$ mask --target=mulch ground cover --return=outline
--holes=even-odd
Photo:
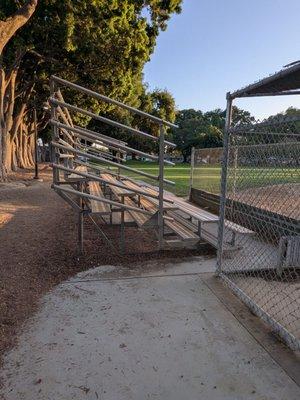
[[[204,250],[194,251],[189,250],[172,252],[158,252],[154,235],[149,232],[144,232],[135,228],[126,228],[126,254],[122,256],[112,250],[97,232],[91,222],[85,220],[84,255],[78,255],[77,240],[76,216],[70,207],[50,188],[51,180],[51,169],[45,164],[41,169],[40,175],[44,182],[33,181],[33,171],[29,170],[22,171],[11,175],[8,183],[0,184],[0,341],[0,364],[3,353],[13,346],[24,322],[34,313],[42,296],[57,284],[79,272],[101,265],[121,265],[138,270],[142,268],[142,261],[159,259],[174,258],[181,260],[186,257],[198,254]],[[115,247],[119,247],[119,227],[106,226],[105,232]]]

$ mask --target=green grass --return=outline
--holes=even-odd
[[[234,174],[233,168],[229,168],[228,173],[227,187],[230,191],[235,183],[236,190],[242,190],[250,188],[264,187],[277,184],[300,183],[300,178],[299,169],[295,168],[287,167],[280,168],[276,167],[239,167]],[[221,166],[205,166],[201,165],[194,169],[193,178],[193,187],[215,193],[220,193]]]
[[[165,178],[175,182],[175,186],[167,184],[165,185],[165,189],[170,191],[174,193],[179,196],[186,196],[188,195],[190,175],[190,164],[179,164],[175,166],[171,166],[165,165],[164,172]],[[158,168],[158,164],[153,162],[146,162],[131,160],[126,162],[125,166],[131,167],[155,176],[158,176],[159,169]],[[149,178],[134,173],[129,171],[121,170],[121,174],[131,177],[138,180],[141,180],[154,185],[158,185],[158,182]]]
[[[257,168],[245,167],[238,169],[236,176],[237,182],[237,188],[241,190],[253,187],[266,186],[274,184],[287,183],[300,183],[299,169],[295,168],[266,168],[258,167]],[[190,175],[190,164],[177,164],[174,166],[165,165],[164,172],[165,178],[175,182],[175,186],[170,184],[165,185],[165,189],[174,193],[179,196],[187,196],[189,191]],[[194,169],[193,183],[193,187],[215,193],[219,193],[220,187],[220,182],[221,170],[220,166],[202,165]],[[137,169],[152,175],[158,176],[158,164],[153,162],[145,162],[132,160],[126,162],[126,166]],[[159,183],[146,177],[134,173],[129,171],[121,170],[121,174],[156,185]],[[233,182],[232,169],[228,181],[228,190]]]

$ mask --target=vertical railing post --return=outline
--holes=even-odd
[[[59,163],[58,157],[56,155],[56,151],[57,151],[51,144],[50,152],[51,162],[54,163]],[[58,128],[53,125],[52,126],[52,139],[53,141],[57,141],[59,135],[58,134]],[[52,78],[51,80],[50,78],[50,96],[52,99],[55,95],[55,83]],[[51,105],[51,119],[53,120],[57,120],[57,112],[56,108],[57,107],[52,104]],[[53,182],[56,183],[59,181],[59,171],[55,168],[53,168]]]
[[[81,196],[79,196],[78,199],[78,204],[81,210],[81,211],[78,212],[78,246],[79,254],[82,254],[83,252],[83,217],[84,205],[83,200]],[[83,184],[82,182],[78,182],[77,185],[77,191],[83,192]]]
[[[164,173],[164,154],[165,150],[164,137],[164,125],[160,123],[159,130],[159,199],[158,222],[158,231],[159,247],[160,251],[163,247],[164,225],[163,205],[164,189],[163,185]]]
[[[220,197],[219,218],[218,241],[217,265],[216,272],[219,276],[222,270],[223,247],[224,235],[224,228],[226,208],[226,201],[227,181],[227,177],[229,149],[229,129],[231,124],[232,112],[232,99],[230,93],[227,93],[227,101],[226,118],[224,131],[223,146],[222,168],[221,179],[221,192]]]
[[[120,233],[120,250],[122,255],[126,254],[125,253],[125,210],[122,206],[121,215]],[[125,195],[121,196],[121,201],[123,205],[124,203],[124,196]]]
[[[196,148],[192,147],[191,154],[191,161],[190,174],[189,191],[189,200],[191,200],[191,191],[193,184],[193,177],[194,167],[195,159],[194,161],[195,155],[195,149]]]
[[[34,148],[35,160],[35,172],[34,179],[39,179],[38,160],[38,138],[37,119],[37,114],[36,103],[35,101],[33,113],[34,113],[34,138],[35,144]]]

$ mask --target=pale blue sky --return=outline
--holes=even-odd
[[[150,88],[166,88],[174,95],[178,108],[195,108],[205,111],[220,107],[225,109],[225,95],[227,91],[233,91],[279,70],[283,65],[300,59],[300,0],[184,0],[182,14],[172,16],[167,31],[160,34],[155,51],[145,69],[145,81],[149,83]],[[247,110],[260,119],[283,110],[292,105],[300,108],[300,95],[273,98],[238,100],[235,104]]]

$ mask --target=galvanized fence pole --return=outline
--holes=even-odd
[[[56,154],[57,153],[57,149],[51,144],[50,145],[50,154],[51,162],[54,163],[58,164],[59,163],[59,159]],[[50,82],[50,97],[54,97],[56,89],[56,85],[53,79],[51,79]],[[52,104],[50,105],[51,109],[50,108],[51,115],[51,119],[56,120],[57,118],[57,113],[56,106]],[[56,141],[59,136],[58,133],[58,129],[56,126],[52,126],[52,141]],[[56,183],[59,181],[59,171],[55,168],[53,168],[53,182]]]
[[[164,153],[165,149],[164,132],[164,125],[160,123],[159,130],[159,202],[158,221],[158,225],[159,247],[160,251],[163,247],[164,225],[163,210],[163,206],[164,186],[163,188],[164,182]]]
[[[78,203],[80,210],[78,213],[78,246],[79,254],[82,254],[83,252],[83,216],[84,207],[83,198],[79,196],[78,199]],[[81,182],[78,182],[77,185],[77,189],[79,192],[83,192],[83,186]]]
[[[227,102],[226,117],[224,133],[223,146],[222,168],[221,179],[221,189],[220,198],[219,217],[218,240],[217,266],[216,272],[219,276],[222,270],[223,245],[224,235],[224,227],[226,207],[227,176],[228,163],[229,149],[229,129],[231,124],[232,112],[232,99],[229,92],[227,95]]]
[[[195,161],[195,147],[192,147],[191,154],[191,161],[190,174],[189,191],[189,199],[191,199],[191,190],[193,186],[193,176]]]
[[[34,148],[35,170],[35,174],[34,179],[39,179],[38,160],[38,138],[37,119],[37,112],[36,105],[35,103],[33,112],[34,114],[34,139],[35,143]]]

